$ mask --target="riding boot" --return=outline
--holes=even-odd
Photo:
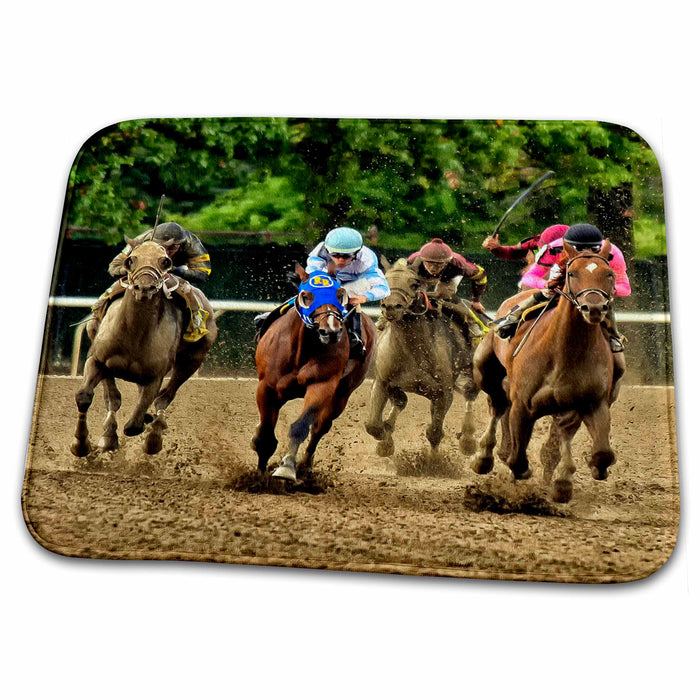
[[[362,339],[362,317],[360,312],[358,309],[352,316],[348,330],[348,335],[350,343],[350,350],[349,359],[355,359],[361,362],[366,358],[366,349]]]
[[[526,298],[519,304],[512,308],[506,316],[494,321],[493,327],[497,335],[504,339],[509,339],[514,335],[524,312],[537,304],[547,300],[547,298],[540,290],[536,293]]]
[[[202,305],[194,287],[184,280],[179,280],[178,286],[173,290],[184,299],[190,314],[190,320],[186,330],[182,337],[185,342],[196,342],[209,333],[206,323],[209,317],[209,312]]]
[[[111,301],[118,296],[121,296],[127,290],[121,279],[111,285],[98,299],[92,307],[92,320],[96,321],[98,325],[103,319],[107,309]]]
[[[257,314],[254,318],[254,325],[257,331],[261,329],[266,319],[267,319],[271,312],[262,312],[264,313]]]
[[[628,339],[623,335],[619,331],[613,309],[609,308],[606,318],[602,325],[606,328],[608,335],[610,346],[613,353],[617,353],[624,352],[624,347]]]

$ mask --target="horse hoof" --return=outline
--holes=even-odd
[[[108,438],[102,437],[98,443],[98,447],[101,451],[106,452],[111,451],[115,451],[119,448],[119,443],[118,438],[114,437],[112,438]]]
[[[394,453],[395,449],[393,441],[382,441],[377,444],[376,450],[376,454],[381,457],[391,457]]]
[[[283,464],[276,468],[272,473],[272,477],[275,478],[282,479],[290,481],[296,481],[296,469],[289,466]]]
[[[591,469],[592,476],[594,480],[606,480],[608,475],[608,471],[607,467],[602,467],[592,466]]]
[[[153,433],[149,433],[146,439],[144,446],[144,452],[151,455],[156,454],[161,451],[162,447],[162,437]]]
[[[478,474],[484,475],[490,473],[493,469],[494,465],[492,457],[475,457],[472,461],[470,466],[473,471]]]
[[[526,480],[532,478],[532,470],[528,467],[525,471],[517,473],[513,471],[513,476],[515,480]]]
[[[81,441],[75,440],[71,445],[70,450],[73,455],[77,457],[85,457],[90,453],[91,449],[90,443],[87,441]]]
[[[134,425],[126,424],[123,431],[125,436],[131,437],[139,435],[145,430],[143,424],[139,426],[138,425]]]
[[[562,503],[567,503],[571,500],[573,492],[573,487],[572,482],[563,480],[556,480],[552,490],[552,498],[555,502]]]

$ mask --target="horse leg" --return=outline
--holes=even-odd
[[[459,436],[459,447],[461,452],[466,455],[474,454],[477,444],[474,435],[476,428],[474,419],[475,403],[479,391],[473,383],[470,389],[465,389],[465,412]]]
[[[437,452],[441,441],[444,435],[443,423],[446,415],[452,403],[454,394],[453,393],[452,387],[448,387],[446,391],[439,395],[431,401],[431,423],[426,431],[426,436],[430,444],[433,454]]]
[[[276,450],[278,442],[275,435],[275,429],[279,415],[280,403],[276,392],[262,380],[257,386],[256,399],[261,422],[257,426],[251,442],[252,449],[258,454],[258,471],[264,472],[270,458]]]
[[[527,457],[527,449],[532,433],[535,421],[530,417],[522,403],[517,402],[510,405],[509,424],[512,448],[507,463],[516,480],[522,480],[530,478],[532,474]]]
[[[503,386],[503,381],[506,375],[505,369],[493,352],[492,341],[492,334],[488,334],[478,347],[474,355],[473,375],[476,386],[487,394],[490,418],[486,429],[479,441],[479,448],[471,462],[471,469],[479,474],[486,474],[493,470],[493,451],[496,444],[496,435],[498,423],[508,408],[509,400]]]
[[[328,425],[323,433],[327,432],[332,421],[333,400],[332,398],[337,388],[338,380],[313,384],[307,387],[301,414],[297,420],[291,425],[289,433],[289,448],[282,461],[281,465],[272,473],[273,477],[294,481],[297,477],[297,457],[300,446],[308,436],[313,425],[315,432],[321,429],[328,420]],[[309,458],[313,461],[313,455],[318,439],[316,441],[311,452],[307,451],[307,464]]]
[[[78,410],[78,419],[73,441],[70,448],[72,454],[77,457],[84,457],[90,452],[91,448],[88,438],[89,434],[87,424],[87,412],[90,407],[94,397],[94,389],[103,378],[102,373],[93,357],[89,357],[86,362],[82,385],[76,393],[75,397]]]
[[[160,378],[148,384],[139,386],[139,397],[135,408],[129,420],[124,427],[124,434],[128,436],[135,436],[141,434],[144,430],[144,421],[146,412],[158,393],[162,379]]]
[[[616,401],[619,395],[622,377],[626,370],[626,361],[623,352],[612,353],[613,361],[613,373],[612,388],[610,394],[610,405]]]
[[[581,418],[577,412],[571,412],[553,417],[552,425],[550,429],[550,436],[553,432],[558,442],[558,453],[560,461],[558,465],[552,466],[549,476],[549,480],[553,479],[551,489],[552,498],[556,502],[565,503],[570,501],[573,493],[573,486],[572,477],[576,470],[571,447],[572,441],[581,424]],[[545,464],[545,477],[547,481],[547,473],[551,468]]]
[[[591,470],[593,478],[597,480],[605,480],[607,476],[607,470],[615,461],[615,454],[611,448],[609,440],[610,428],[610,408],[606,402],[601,402],[594,411],[582,417],[593,441],[593,451],[588,460],[588,464]]]
[[[112,451],[117,450],[119,446],[119,442],[117,434],[117,425],[116,414],[121,406],[121,395],[113,378],[110,377],[103,380],[104,397],[107,414],[103,426],[103,433],[99,441],[98,446],[102,451]]]
[[[507,463],[510,454],[512,450],[512,445],[510,429],[510,405],[508,405],[500,421],[501,431],[501,442],[497,454],[503,463]]]
[[[403,390],[398,387],[391,387],[389,397],[391,404],[391,409],[387,418],[384,424],[385,430],[385,438],[377,446],[377,456],[388,457],[394,454],[395,448],[393,436],[397,420],[400,414],[406,407],[408,400],[407,394]]]
[[[173,400],[178,390],[194,373],[201,365],[204,355],[200,353],[196,356],[181,356],[177,358],[170,378],[166,386],[161,389],[154,401],[154,407],[156,411],[155,419],[151,424],[146,439],[144,449],[149,454],[157,454],[162,448],[162,435],[167,426],[165,415],[166,410]]]
[[[369,412],[368,417],[365,423],[365,430],[373,437],[377,440],[382,440],[385,438],[386,426],[382,419],[384,408],[389,398],[389,393],[387,384],[379,379],[375,379],[372,388],[369,405]]]
[[[571,433],[569,440],[573,439],[581,423],[581,418],[577,412],[573,411],[567,413],[554,415],[551,418],[550,428],[546,441],[544,442],[540,451],[540,462],[543,468],[543,478],[546,483],[550,483],[555,470],[561,459],[561,444],[562,438],[561,431],[567,431]]]

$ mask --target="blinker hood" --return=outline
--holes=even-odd
[[[295,301],[295,307],[301,319],[307,327],[314,327],[314,322],[312,318],[315,311],[322,306],[330,304],[337,308],[344,318],[348,312],[338,299],[337,292],[341,285],[338,281],[325,272],[315,272],[310,275],[310,277],[299,285],[299,293]],[[314,295],[311,304],[307,307],[302,306],[299,300],[301,292],[305,291],[310,292]]]

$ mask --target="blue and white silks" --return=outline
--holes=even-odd
[[[363,295],[367,297],[368,302],[377,302],[390,294],[389,286],[383,273],[379,267],[376,254],[364,245],[349,264],[336,269],[336,276],[339,282],[346,290],[350,296]],[[310,274],[327,269],[331,257],[322,241],[311,252],[307,260],[306,272]]]

